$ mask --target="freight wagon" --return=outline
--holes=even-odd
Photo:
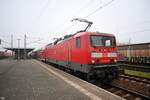
[[[150,64],[150,43],[141,43],[139,44],[134,44],[122,45],[118,46],[118,52],[120,57],[119,57],[120,59],[118,60],[131,63],[142,64]]]

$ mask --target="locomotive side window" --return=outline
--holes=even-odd
[[[97,47],[104,46],[108,46],[106,47],[114,46],[112,47],[116,46],[115,38],[114,37],[104,36],[91,36],[91,42],[92,46]]]
[[[82,38],[78,37],[76,39],[76,47],[79,48],[81,47],[81,39]]]

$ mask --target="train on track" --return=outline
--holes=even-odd
[[[0,59],[8,58],[12,56],[13,55],[9,52],[5,51],[0,51]]]
[[[112,34],[103,33],[97,32],[88,32],[87,30],[91,25],[93,23],[84,19],[74,19],[81,22],[85,22],[89,24],[88,25],[85,30],[81,31],[78,32],[72,35],[67,35],[62,38],[57,39],[55,42],[48,45],[43,49],[38,51],[33,54],[31,55],[33,55],[39,59],[46,62],[53,63],[65,68],[65,69],[69,70],[74,73],[79,73],[83,75],[88,79],[86,80],[96,79],[94,78],[99,79],[103,81],[110,81],[118,77],[119,72],[117,64],[117,53],[116,40],[114,35]]]
[[[118,48],[119,56],[118,56],[120,61],[123,62],[138,64],[148,64],[149,66],[150,62],[150,43],[142,43],[138,44],[134,44],[122,45],[118,46]]]

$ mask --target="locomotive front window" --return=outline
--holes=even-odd
[[[115,43],[115,38],[114,37],[106,36],[91,36],[91,42],[92,46],[97,47],[103,46],[104,48],[104,46],[108,47],[112,47],[113,45],[113,48],[116,44]]]

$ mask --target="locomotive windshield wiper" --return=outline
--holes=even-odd
[[[75,18],[72,20],[70,21],[77,21],[84,22],[88,24],[86,28],[83,30],[82,31],[84,32],[88,30],[89,30],[89,29],[93,23],[94,22],[89,21],[85,19],[79,18]]]

